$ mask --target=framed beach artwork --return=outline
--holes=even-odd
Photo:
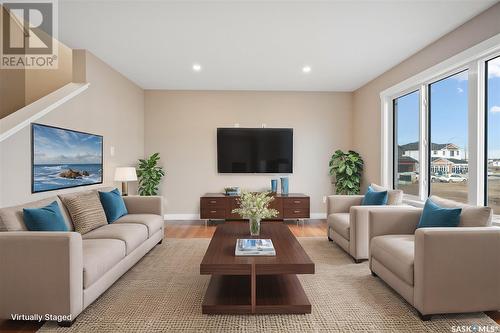
[[[32,193],[42,192],[67,188],[97,184],[103,183],[103,136],[50,126],[33,123],[31,127],[32,178]]]

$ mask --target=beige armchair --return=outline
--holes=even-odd
[[[368,229],[368,212],[371,210],[389,206],[361,206],[364,195],[333,195],[328,197],[327,204],[327,221],[328,225],[327,232],[327,236],[329,240],[334,242],[351,255],[356,264],[368,259],[369,248]],[[388,203],[391,208],[402,204],[402,191],[396,190],[390,190]],[[376,191],[385,190],[385,188],[373,184],[371,185]]]
[[[369,211],[370,267],[372,274],[382,279],[416,309],[422,320],[429,320],[433,314],[476,312],[481,311],[500,310],[500,228],[491,226],[491,208],[468,206],[433,196],[431,199],[439,205],[447,207],[462,207],[461,221],[457,228],[417,228],[422,210],[418,208],[382,209]]]

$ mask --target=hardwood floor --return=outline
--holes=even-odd
[[[206,227],[204,221],[196,220],[190,220],[188,221],[184,220],[182,221],[167,221],[166,226],[166,238],[211,238],[218,224],[224,222],[216,221],[210,221]],[[287,221],[285,222],[296,237],[326,236],[326,220],[305,220],[298,223],[295,221]]]
[[[196,220],[188,221],[166,221],[166,238],[211,238],[216,228],[217,224],[222,222],[211,222],[206,226],[204,221]],[[296,237],[324,236],[326,239],[326,232],[327,228],[325,220],[306,220],[302,222],[289,221],[285,222]],[[23,332],[36,332],[44,323],[37,323],[21,321],[0,320],[0,332],[8,332],[12,333]],[[485,313],[500,325],[500,311],[492,311]]]

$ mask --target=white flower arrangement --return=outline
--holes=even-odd
[[[278,216],[278,211],[274,209],[269,208],[269,204],[275,199],[269,192],[261,192],[257,193],[249,192],[244,191],[238,200],[239,208],[233,209],[232,213],[238,214],[244,218],[253,220],[260,219],[272,218]]]

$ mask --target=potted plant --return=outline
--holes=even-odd
[[[336,194],[346,194],[350,195],[355,194],[359,194],[360,190],[360,185],[362,172],[364,163],[361,157],[357,152],[350,150],[346,153],[338,149],[332,156],[329,163],[330,171],[330,175],[335,177],[335,182]]]
[[[279,214],[277,210],[269,208],[269,204],[275,199],[269,192],[251,193],[253,192],[243,192],[238,200],[239,208],[233,209],[232,213],[238,214],[244,218],[249,219],[250,232],[251,236],[258,236],[260,233],[260,223],[262,219],[275,217]]]
[[[145,159],[139,159],[139,164],[137,169],[137,173],[139,180],[139,186],[138,191],[140,196],[150,196],[158,194],[158,189],[160,182],[162,178],[165,174],[162,167],[157,164],[160,159],[159,153],[153,153],[149,158]]]

